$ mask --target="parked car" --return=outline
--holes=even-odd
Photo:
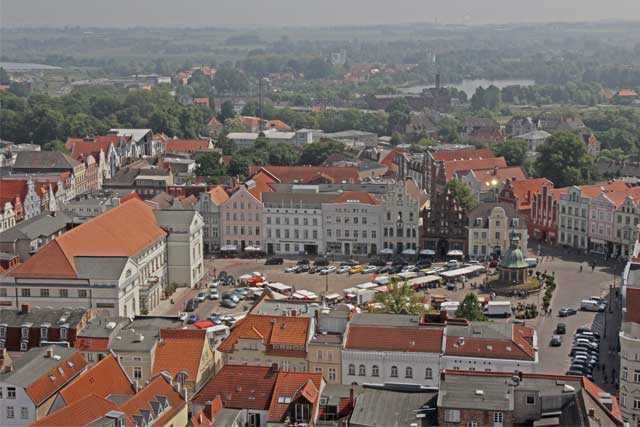
[[[285,260],[281,257],[270,257],[272,258],[268,258],[265,262],[265,265],[282,265],[284,261]]]
[[[353,274],[360,273],[363,271],[363,267],[360,265],[355,265],[349,270],[349,274]]]
[[[215,315],[210,315],[207,319],[215,325],[219,325],[223,323],[222,319],[219,316]]]
[[[337,274],[341,274],[349,272],[351,269],[351,267],[347,265],[348,266],[342,266],[339,268],[338,268],[336,272]]]
[[[300,264],[295,272],[296,273],[298,273],[309,272],[310,268],[310,265],[308,264]]]
[[[372,265],[380,267],[386,266],[386,261],[383,260],[379,258],[377,258],[370,261],[369,260],[369,265]]]
[[[314,265],[317,267],[324,267],[329,265],[329,260],[326,258],[319,258],[314,261]]]
[[[211,288],[218,288],[220,282],[216,280],[214,281],[209,282],[208,287]]]
[[[456,260],[451,260],[447,261],[447,268],[450,269],[455,269],[459,268],[460,262]]]
[[[211,289],[208,296],[209,300],[218,300],[219,298],[219,294],[217,290],[218,289]]]
[[[188,300],[185,306],[185,311],[190,312],[194,311],[198,306],[198,300],[196,299],[191,299],[189,300]]]
[[[378,271],[378,267],[372,265],[368,265],[367,267],[362,269],[361,273],[364,274],[374,273]]]
[[[197,298],[199,302],[203,302],[205,301],[207,297],[205,293],[204,292],[200,292],[197,294]]]
[[[378,269],[378,273],[381,274],[385,274],[390,272],[392,267],[390,266],[384,265],[386,266],[383,266]]]
[[[561,335],[566,334],[566,324],[564,323],[558,323],[556,327],[555,332],[556,334]]]
[[[235,304],[239,303],[240,299],[238,295],[234,292],[227,292],[223,294],[222,295],[221,299],[224,301],[225,300],[230,300],[234,302]]]
[[[419,259],[415,265],[421,269],[422,269],[431,267],[432,263],[431,260],[427,259]]]
[[[298,271],[299,265],[295,265],[295,266],[286,267],[284,271],[287,273],[294,273]]]
[[[322,269],[320,272],[321,275],[325,275],[336,272],[337,268],[335,266],[331,266],[331,265]]]
[[[297,262],[298,265],[309,265],[310,263],[311,262],[307,259],[302,259]]]
[[[577,314],[577,310],[573,308],[568,308],[564,307],[566,308],[561,308],[558,313],[558,316],[561,317],[566,317]]]
[[[315,274],[318,270],[320,268],[315,265],[311,265],[308,270],[309,275],[310,274]]]
[[[550,345],[554,347],[561,346],[562,344],[562,337],[559,335],[555,335],[551,337]]]
[[[199,318],[197,314],[191,314],[188,319],[187,322],[189,324],[193,324],[199,321]]]
[[[499,260],[495,259],[491,259],[493,260],[489,261],[489,267],[492,268],[496,268],[498,266],[499,262]]]
[[[403,267],[401,271],[404,272],[415,272],[418,270],[416,266],[411,264]]]
[[[230,275],[226,275],[222,280],[221,283],[225,286],[229,286],[233,285],[235,281],[234,277]]]
[[[352,267],[358,265],[359,265],[358,261],[354,260],[349,260],[341,262],[340,266],[347,266]]]
[[[226,308],[235,308],[237,305],[238,304],[231,299],[222,299],[220,303],[220,305]]]
[[[218,274],[218,280],[221,280],[229,274],[225,271],[220,271]]]

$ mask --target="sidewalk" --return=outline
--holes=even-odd
[[[181,311],[187,298],[188,291],[190,291],[190,289],[186,287],[179,287],[171,297],[161,301],[159,305],[149,314],[162,316],[173,315],[177,315],[178,312]],[[174,304],[170,304],[173,298]]]

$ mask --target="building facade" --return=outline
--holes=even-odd
[[[249,246],[261,247],[263,243],[263,204],[260,199],[255,196],[244,186],[240,186],[240,188],[223,203],[220,208],[222,228],[221,243],[221,247],[227,246],[228,247],[233,246],[240,251]]]
[[[205,252],[210,253],[220,250],[221,234],[221,223],[220,210],[221,206],[229,197],[224,189],[219,185],[210,190],[200,193],[198,200],[195,206],[196,211],[202,216],[204,222],[203,231],[203,240]]]
[[[420,202],[410,195],[407,191],[403,180],[401,183],[390,185],[387,190],[381,197],[383,213],[382,222],[382,249],[393,249],[395,253],[401,254],[405,249],[411,249],[417,252],[420,245]]]
[[[498,258],[505,254],[509,247],[510,241],[509,236],[515,232],[520,236],[520,241],[523,248],[527,249],[528,239],[528,235],[526,222],[526,218],[518,214],[513,205],[506,203],[495,204],[482,203],[469,213],[468,238],[468,253],[470,257],[475,259],[479,258],[494,257]]]

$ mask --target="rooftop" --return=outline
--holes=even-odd
[[[0,234],[0,242],[12,243],[22,239],[33,240],[44,236],[48,237],[64,229],[72,222],[72,218],[64,212],[55,212],[45,211],[17,224],[13,227],[1,233]]]
[[[189,381],[196,381],[198,374],[204,346],[209,344],[206,338],[206,331],[197,329],[160,329],[160,339],[157,347],[153,364],[153,375],[157,374],[163,371],[167,372],[174,378],[179,372],[184,371],[188,374]]]
[[[279,372],[276,381],[272,395],[268,416],[268,422],[282,422],[284,417],[293,401],[298,401],[301,396],[310,404],[313,409],[310,413],[314,414],[320,400],[320,393],[323,379],[321,374],[317,373],[297,372]]]
[[[315,182],[319,179],[334,183],[356,183],[360,182],[358,168],[354,167],[307,166],[250,166],[250,176],[262,169],[266,170],[273,176],[277,178],[278,182],[285,183],[311,183]]]
[[[146,316],[137,316],[133,321],[121,329],[111,342],[111,349],[117,353],[122,352],[146,352],[156,345],[160,337],[160,330],[164,328],[179,328],[183,326],[182,321],[176,317]]]
[[[88,312],[88,309],[82,308],[67,308],[63,309],[43,308],[36,308],[30,307],[28,312],[23,312],[19,309],[3,308],[0,312],[0,324],[5,324],[11,326],[19,326],[26,323],[30,323],[36,326],[47,324],[56,327],[66,324],[68,328],[74,328],[78,327],[80,323]]]
[[[405,392],[385,390],[370,388],[363,388],[357,396],[356,402],[350,420],[350,425],[367,426],[400,426],[423,425],[422,418],[417,415],[435,413],[437,392]]]
[[[356,350],[394,352],[417,352],[440,353],[442,346],[443,330],[423,327],[412,327],[368,326],[358,326],[350,325],[347,330],[344,347],[345,350]]]
[[[59,151],[20,151],[17,155],[16,159],[13,165],[13,170],[16,171],[37,169],[56,170],[72,170],[80,164],[68,155],[65,154]]]

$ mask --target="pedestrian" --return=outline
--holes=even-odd
[[[581,263],[580,266],[579,271],[582,272],[583,271],[583,267]]]

